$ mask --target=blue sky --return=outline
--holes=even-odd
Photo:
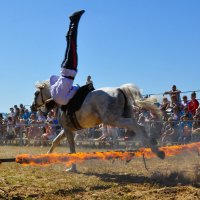
[[[35,88],[34,86],[37,81],[46,80],[53,74],[59,74],[61,61],[62,62],[66,45],[65,36],[68,29],[69,21],[68,17],[75,11],[82,9],[86,10],[80,22],[78,38],[79,71],[74,82],[82,85],[85,83],[87,75],[91,75],[96,88],[107,86],[119,86],[124,83],[133,83],[143,90],[143,94],[154,93],[161,93],[167,90],[170,90],[172,85],[176,84],[181,91],[200,90],[199,68],[200,64],[200,1],[196,0],[84,0],[0,0],[0,69],[1,73],[0,84],[1,84],[0,91],[1,95],[0,106],[0,112],[8,112],[13,105],[22,103],[26,105],[30,105],[32,101]]]

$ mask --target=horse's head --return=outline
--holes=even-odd
[[[46,105],[48,105],[50,101],[51,103],[52,101],[52,100],[50,92],[50,86],[48,81],[42,81],[44,82],[40,82],[36,83],[36,89],[37,89],[35,93],[34,94],[34,100],[31,106],[31,110],[34,111],[35,111],[40,107],[44,106],[47,107]]]

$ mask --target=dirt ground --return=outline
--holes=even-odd
[[[115,199],[129,199],[152,200],[157,199],[170,200],[174,199],[183,200],[191,200],[200,199],[200,156],[196,151],[189,155],[183,154],[175,157],[171,157],[161,160],[157,158],[151,159],[146,159],[147,168],[146,170],[142,158],[136,158],[127,163],[119,160],[101,161],[95,160],[87,161],[77,165],[78,173],[65,173],[66,168],[65,164],[57,164],[44,167],[24,166],[17,163],[4,163],[0,164],[0,169],[1,173],[0,180],[0,199],[11,199],[15,200],[26,199],[56,200],[77,199],[104,199],[108,200]],[[26,153],[35,155],[47,152],[47,148],[33,147],[0,146],[0,158],[14,157],[17,155]],[[67,149],[63,147],[57,147],[56,152],[61,153],[66,152]],[[84,148],[78,151],[86,151]],[[89,151],[94,151],[94,149],[90,150],[86,149]]]

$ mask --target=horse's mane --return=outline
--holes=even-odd
[[[43,88],[49,88],[50,87],[50,83],[49,80],[45,80],[43,81],[39,81],[35,83],[35,87],[38,89]]]

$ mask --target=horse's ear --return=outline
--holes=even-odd
[[[43,89],[44,87],[44,85],[42,85],[37,88],[39,89]]]

